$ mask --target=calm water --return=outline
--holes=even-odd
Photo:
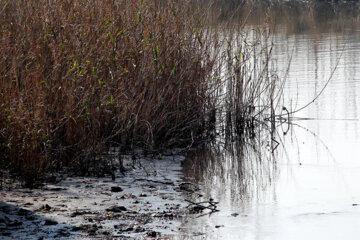
[[[212,198],[219,203],[219,212],[209,215],[189,219],[183,223],[181,239],[293,239],[360,239],[360,119],[359,115],[360,95],[360,27],[353,26],[337,31],[322,28],[315,30],[289,32],[289,26],[279,25],[274,38],[274,64],[279,70],[280,77],[285,76],[290,58],[291,62],[284,90],[284,100],[281,104],[289,109],[297,109],[308,103],[319,93],[330,77],[333,69],[338,66],[329,84],[321,96],[309,107],[295,114],[287,135],[282,134],[289,128],[286,124],[278,125],[276,138],[280,145],[272,156],[265,137],[260,143],[258,149],[250,143],[242,144],[231,143],[226,149],[219,146],[197,152],[188,157],[184,170],[186,178],[199,184],[205,195],[197,197],[198,201]]]

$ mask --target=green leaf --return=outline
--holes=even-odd
[[[159,53],[159,46],[156,46],[155,50],[154,59],[156,61],[158,61]]]
[[[106,20],[104,24],[106,28],[111,22],[109,21],[111,20]]]
[[[122,34],[126,32],[123,30],[119,31],[116,35],[116,38]]]
[[[113,33],[109,33],[111,43],[114,45],[115,44],[115,40],[112,34]]]
[[[119,64],[118,66],[120,69],[126,73],[130,72],[129,71],[127,68],[123,67]]]
[[[141,14],[140,11],[137,15],[137,19],[136,17],[137,22],[140,22],[141,18]]]
[[[99,78],[98,81],[98,82],[100,86],[104,84],[104,82],[103,78]]]
[[[175,77],[176,73],[176,65],[174,64],[172,72],[173,77]]]
[[[73,67],[68,71],[70,72],[74,71],[77,67],[78,68],[79,63],[77,58],[74,62]]]
[[[232,45],[230,41],[227,41],[228,46],[228,50],[231,50],[232,49]]]
[[[77,123],[77,121],[76,120],[72,115],[71,118],[76,125]]]
[[[114,99],[113,95],[111,95],[110,100],[111,105],[115,104],[114,103]]]

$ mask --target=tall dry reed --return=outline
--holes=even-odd
[[[35,0],[0,0],[0,139],[1,169],[9,168],[29,183],[47,171],[70,167],[84,174],[91,168],[100,165],[98,156],[111,146],[119,147],[121,151],[138,147],[153,148],[179,146],[186,146],[219,134],[216,123],[222,122],[224,116],[230,117],[229,125],[234,126],[240,135],[244,128],[254,129],[254,121],[266,110],[271,109],[276,78],[269,73],[269,66],[271,50],[268,32],[255,29],[245,29],[241,21],[221,29],[210,21],[220,17],[211,10],[215,2],[194,1],[190,0],[180,1],[140,0],[129,1],[117,0]]]
[[[197,13],[191,1],[168,1],[144,0],[125,1],[81,0],[69,1],[49,0],[30,1],[20,0],[10,1],[0,0],[0,24],[1,28],[0,43],[0,120],[1,165],[6,165],[30,178],[38,177],[47,168],[61,168],[65,166],[79,166],[85,170],[108,145],[115,144],[121,147],[186,145],[203,132],[204,115],[209,100],[206,96],[208,88],[206,80],[212,68],[213,60],[209,55],[208,43],[201,41],[202,31],[201,14]]]

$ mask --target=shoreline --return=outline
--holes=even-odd
[[[191,194],[191,190],[184,189],[181,168],[184,156],[175,155],[171,156],[165,156],[160,160],[148,157],[139,159],[135,167],[130,164],[130,157],[124,161],[127,171],[123,173],[116,171],[115,181],[108,177],[69,177],[57,183],[48,183],[37,189],[28,189],[15,184],[4,184],[10,190],[0,190],[0,227],[1,237],[5,239],[47,239],[51,238],[62,239],[132,239],[161,237],[165,239],[179,234],[179,229],[181,225],[181,220],[190,214],[189,202],[186,201],[186,194]]]

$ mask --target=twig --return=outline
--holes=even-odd
[[[210,201],[206,202],[200,202],[198,203],[185,199],[185,201],[190,203],[190,205],[188,206],[194,205],[199,207],[200,208],[204,209],[208,209],[212,211],[213,212],[220,211],[215,208],[217,208],[216,204],[218,204],[218,202],[214,202]],[[201,204],[204,204],[207,203],[211,205],[212,206],[205,206]]]
[[[148,179],[142,178],[138,178],[134,180],[137,181],[146,181],[156,183],[168,185],[174,185],[174,183],[170,181],[166,182],[155,180]]]

